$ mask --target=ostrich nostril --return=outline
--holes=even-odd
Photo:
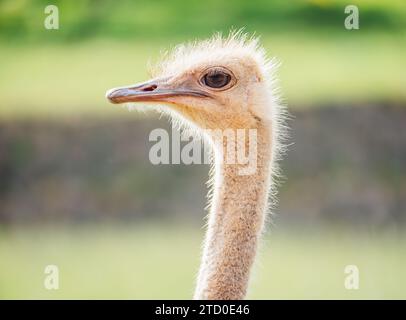
[[[148,86],[144,88],[143,87],[141,91],[147,92],[150,91],[154,91],[157,87],[157,85],[152,85]]]

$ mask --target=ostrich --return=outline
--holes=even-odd
[[[152,80],[139,84],[115,88],[108,91],[106,97],[113,103],[142,103],[168,115],[173,119],[194,130],[197,135],[202,136],[211,145],[213,152],[213,160],[209,211],[200,269],[198,273],[194,299],[226,300],[231,299],[243,299],[246,295],[250,271],[252,267],[263,228],[267,210],[270,206],[275,193],[274,180],[277,173],[277,161],[282,149],[281,138],[283,131],[283,109],[280,105],[275,90],[274,72],[276,65],[273,60],[268,59],[258,40],[239,31],[224,37],[218,34],[205,41],[179,45],[171,52],[166,54],[161,62],[154,68]],[[226,161],[231,139],[218,139],[218,130],[232,132],[254,130],[256,134],[256,170],[248,174],[241,173],[244,163]],[[249,148],[249,139],[237,139],[230,149]]]

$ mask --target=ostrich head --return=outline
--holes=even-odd
[[[272,73],[275,65],[272,60],[267,59],[264,51],[259,45],[257,39],[249,38],[240,32],[236,32],[225,38],[219,35],[205,41],[178,46],[170,53],[165,55],[163,61],[152,71],[153,79],[143,83],[111,89],[107,93],[107,98],[113,103],[139,103],[156,106],[161,111],[182,119],[201,129],[231,129],[256,128],[260,122],[267,122],[274,118],[275,108],[270,107],[276,102],[272,89]]]

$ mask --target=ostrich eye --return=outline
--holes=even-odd
[[[207,86],[211,88],[219,89],[224,87],[230,83],[231,79],[231,75],[221,70],[212,70],[205,74],[202,79],[202,83]]]

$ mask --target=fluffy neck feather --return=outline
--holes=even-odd
[[[215,176],[212,202],[209,215],[208,226],[201,265],[197,281],[197,286],[194,297],[196,299],[243,299],[246,294],[250,272],[255,256],[259,238],[263,227],[266,212],[271,170],[272,146],[272,135],[269,124],[260,124],[257,133],[257,169],[255,173],[250,175],[238,175],[242,165],[229,165],[220,160],[225,151],[226,143],[215,146]]]

